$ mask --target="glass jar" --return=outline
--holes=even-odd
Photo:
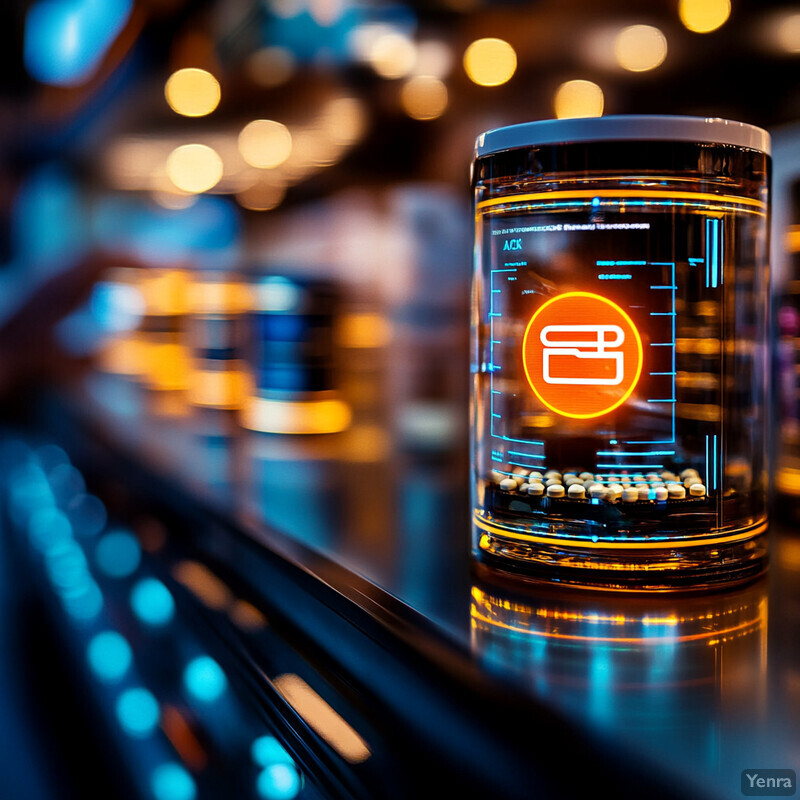
[[[646,589],[691,588],[748,579],[766,566],[766,394],[768,362],[768,188],[770,165],[768,133],[752,126],[726,120],[685,117],[633,116],[535,122],[488,131],[478,138],[473,169],[475,233],[473,297],[472,416],[473,549],[477,558],[496,567],[571,583]]]

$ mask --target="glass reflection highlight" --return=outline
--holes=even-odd
[[[685,597],[645,595],[616,596],[580,591],[559,594],[546,588],[535,595],[501,585],[485,575],[472,586],[470,615],[472,648],[480,660],[493,670],[521,683],[547,703],[582,717],[596,729],[664,758],[666,754],[700,776],[713,780],[723,754],[735,751],[735,746],[720,747],[720,737],[735,737],[738,730],[757,728],[766,706],[767,587],[764,581],[726,595]]]

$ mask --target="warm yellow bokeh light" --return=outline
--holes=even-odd
[[[177,188],[185,192],[195,194],[204,192],[214,187],[221,180],[223,173],[223,162],[217,152],[212,148],[202,144],[187,144],[175,148],[167,158],[166,167],[167,176]]]
[[[221,95],[220,84],[214,76],[205,70],[196,68],[185,68],[174,72],[167,81],[165,87],[165,96],[168,103],[175,112],[184,116],[195,117],[205,116],[215,110],[219,103]]]
[[[238,146],[241,156],[249,165],[259,168],[274,168],[284,163],[290,156],[293,144],[291,134],[287,127],[280,122],[260,119],[250,122],[241,131],[238,138]]]
[[[369,49],[368,60],[375,71],[384,78],[393,79],[403,77],[409,74],[414,66],[416,59],[416,47],[412,40],[403,34],[395,31],[391,31],[379,35],[374,41]]]
[[[355,97],[342,96],[326,102],[319,119],[321,131],[336,145],[352,145],[364,135],[367,125],[367,114],[362,101]]]
[[[437,118],[443,114],[448,104],[448,93],[445,84],[438,78],[431,76],[414,76],[403,85],[400,96],[403,108],[408,115],[417,120],[429,120]]]
[[[472,42],[464,53],[463,64],[468,77],[475,83],[482,86],[496,86],[506,83],[513,75],[516,70],[517,58],[514,48],[508,43],[503,40],[495,38],[484,38]]]
[[[560,85],[556,92],[554,100],[554,108],[556,117],[560,119],[583,117],[597,117],[602,116],[604,107],[604,96],[601,88],[593,82],[584,80],[571,80]]]
[[[624,69],[635,72],[647,71],[657,67],[666,59],[667,49],[667,42],[665,36],[658,28],[647,25],[632,25],[620,31],[615,40],[614,51],[618,64]]]
[[[800,52],[800,14],[795,13],[784,17],[780,22],[777,29],[777,35],[778,43],[783,50],[790,53],[796,53]]]
[[[679,0],[679,16],[685,27],[691,31],[698,33],[707,33],[717,29],[725,23],[730,16],[731,8],[730,0]]]

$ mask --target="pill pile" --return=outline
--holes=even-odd
[[[546,497],[557,499],[604,501],[610,503],[631,503],[656,501],[661,502],[705,497],[706,489],[698,472],[692,468],[683,469],[679,474],[670,471],[631,474],[625,471],[597,474],[589,472],[560,472],[553,470],[544,473],[516,466],[510,474],[497,471],[492,472],[493,481],[501,491],[536,498]]]

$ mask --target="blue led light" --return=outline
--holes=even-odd
[[[106,575],[113,578],[123,578],[132,575],[140,564],[141,556],[141,549],[138,541],[134,535],[127,531],[117,530],[108,533],[101,538],[97,545],[95,555],[98,567]]]
[[[158,626],[167,624],[172,618],[174,614],[174,601],[171,594],[161,581],[153,578],[147,578],[138,582],[131,592],[131,605],[134,613],[141,621],[149,625]]]
[[[26,18],[24,40],[24,60],[29,73],[37,80],[54,85],[75,85],[86,81],[98,67],[108,49],[127,21],[132,9],[133,0],[39,0],[29,10]]]
[[[267,767],[275,763],[290,765],[294,765],[294,761],[290,755],[274,736],[264,735],[254,740],[251,746],[251,754],[254,762],[262,767]]]
[[[188,693],[198,700],[210,703],[220,698],[227,688],[227,680],[223,671],[217,662],[209,656],[199,656],[191,661],[186,667],[184,674],[184,684]]]
[[[297,771],[294,767],[284,764],[273,764],[263,770],[257,778],[256,787],[258,795],[265,800],[294,800],[301,788],[301,780]]]
[[[144,738],[150,735],[155,730],[160,718],[160,711],[158,703],[152,693],[142,687],[125,690],[120,696],[116,705],[116,711],[119,722],[125,732],[132,736],[139,738]]]
[[[193,800],[196,796],[196,786],[192,777],[184,767],[176,763],[166,763],[156,767],[151,776],[151,787],[156,800]]]
[[[90,667],[101,680],[113,683],[123,677],[130,667],[132,660],[132,650],[126,639],[120,634],[114,631],[105,631],[95,635],[90,641],[87,651],[87,657]]]

